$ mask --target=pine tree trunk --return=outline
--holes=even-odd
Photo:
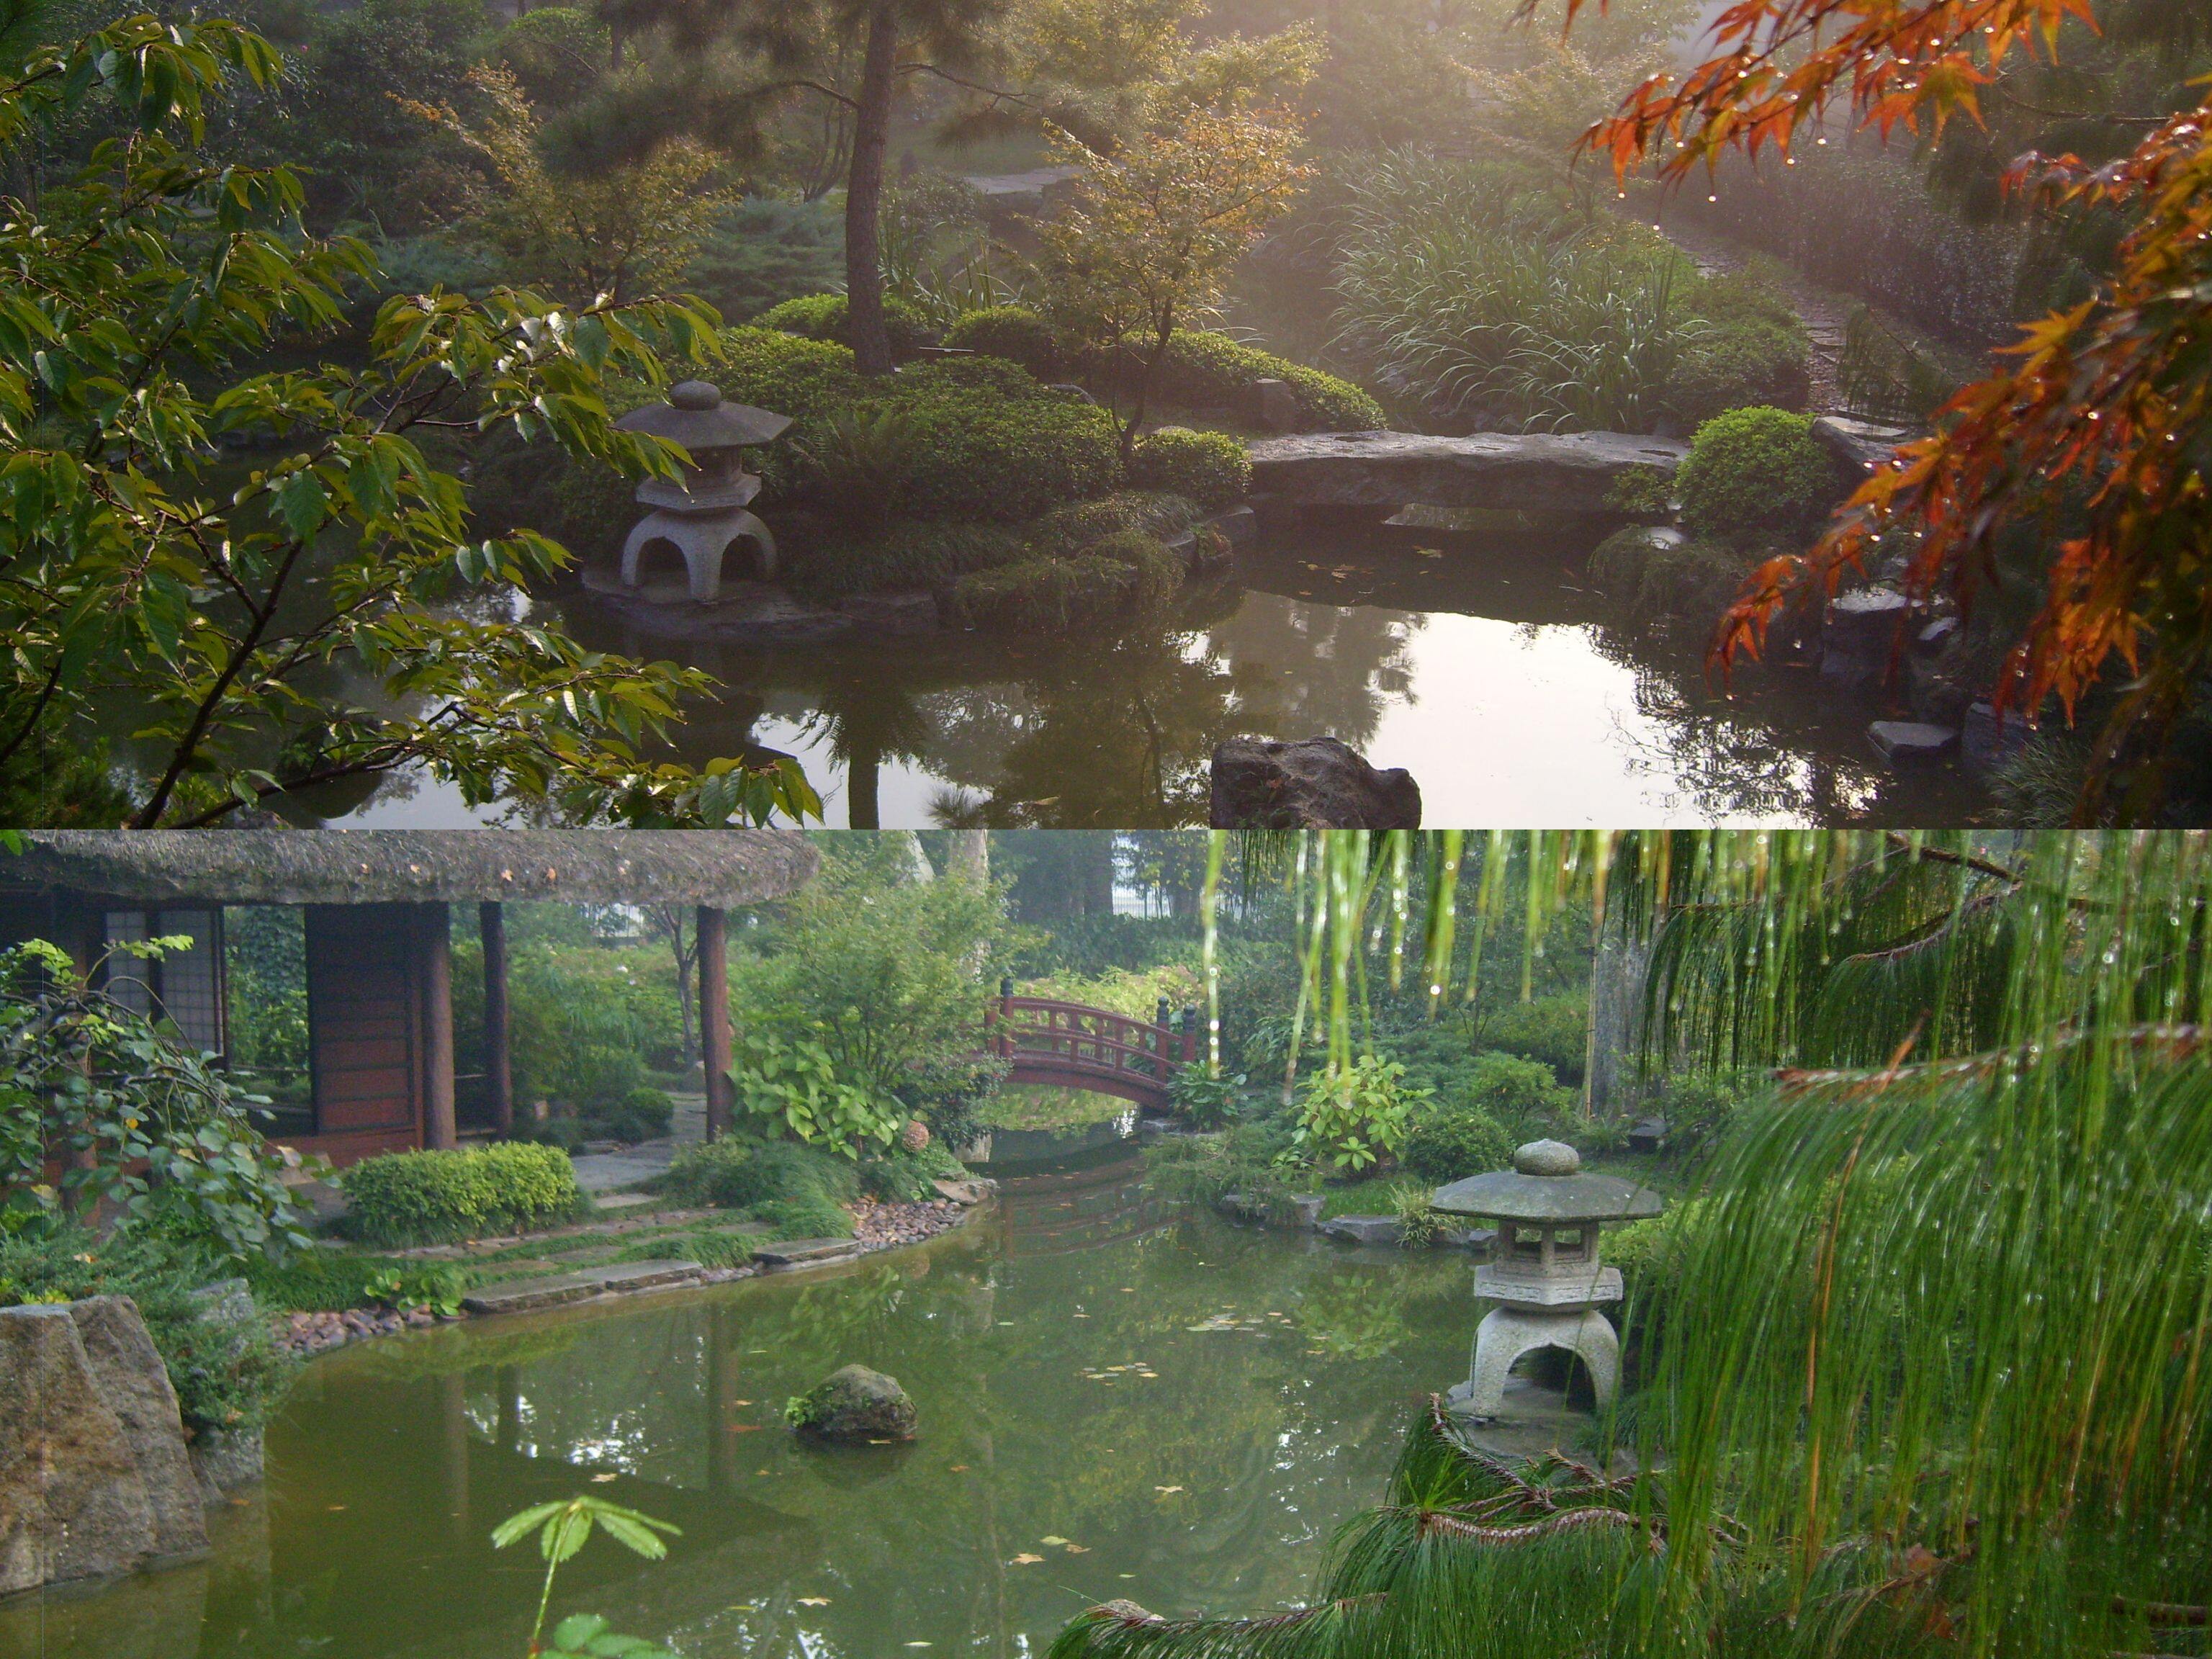
[[[895,94],[897,23],[894,0],[876,0],[871,9],[854,123],[846,208],[846,276],[849,338],[860,372],[872,376],[888,374],[893,364],[883,313],[878,225],[885,153]]]

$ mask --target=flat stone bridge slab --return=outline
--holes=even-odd
[[[1287,506],[1398,508],[1411,505],[1548,513],[1601,513],[1613,480],[1633,467],[1656,468],[1671,475],[1687,452],[1686,444],[1651,437],[1604,432],[1564,434],[1479,434],[1456,437],[1379,430],[1301,434],[1257,441],[1249,445],[1254,491]]]

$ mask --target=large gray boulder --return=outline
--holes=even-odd
[[[200,1490],[190,1462],[175,1396],[134,1304],[124,1297],[102,1297],[70,1304],[0,1308],[0,1595],[58,1582],[125,1573],[156,1559],[198,1553],[208,1547]]]
[[[918,1414],[911,1400],[894,1378],[855,1364],[842,1368],[793,1403],[789,1416],[800,1431],[822,1439],[848,1442],[909,1441],[915,1437]]]
[[[1238,737],[1217,746],[1212,761],[1210,823],[1214,829],[1413,829],[1420,826],[1422,806],[1419,784],[1405,769],[1376,769],[1351,747],[1331,737],[1288,742]]]
[[[1408,504],[1551,513],[1593,514],[1607,512],[1607,497],[1616,478],[1632,469],[1650,467],[1671,475],[1688,451],[1686,445],[1666,440],[1603,432],[1568,434],[1487,433],[1454,437],[1380,430],[1291,435],[1259,441],[1249,445],[1253,491],[1297,507],[1401,507]]]

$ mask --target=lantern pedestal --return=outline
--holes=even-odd
[[[639,557],[648,544],[658,539],[672,544],[684,561],[691,599],[711,602],[719,597],[723,561],[731,545],[749,537],[756,544],[760,580],[774,580],[777,553],[772,534],[756,515],[740,507],[699,509],[661,507],[646,516],[630,532],[621,555],[621,580],[625,587],[640,587]]]
[[[1595,1308],[1571,1310],[1503,1306],[1493,1309],[1479,1324],[1471,1357],[1469,1378],[1449,1390],[1445,1401],[1453,1412],[1485,1419],[1498,1415],[1507,1378],[1515,1362],[1524,1354],[1545,1347],[1559,1348],[1581,1358],[1589,1371],[1597,1407],[1601,1410],[1613,1399],[1619,1379],[1619,1341],[1610,1321]]]
[[[771,441],[791,425],[788,416],[726,401],[714,384],[688,380],[672,387],[667,403],[647,405],[617,420],[616,426],[682,444],[691,459],[680,483],[649,477],[635,491],[639,502],[653,509],[630,531],[622,551],[619,578],[626,588],[641,587],[640,561],[646,548],[658,540],[672,547],[684,561],[690,598],[701,603],[719,598],[724,558],[738,541],[750,538],[757,549],[757,574],[763,581],[774,580],[776,566],[776,544],[764,524],[746,508],[762,486],[761,477],[741,470],[741,450]]]

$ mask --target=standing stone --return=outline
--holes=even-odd
[[[155,1552],[155,1519],[134,1446],[103,1392],[68,1305],[17,1306],[0,1311],[0,1595],[58,1581],[130,1571]],[[181,1455],[181,1425],[173,1431]]]
[[[823,1439],[849,1441],[913,1440],[916,1433],[917,1414],[913,1402],[895,1378],[857,1364],[844,1366],[795,1402],[792,1415],[795,1427]]]
[[[204,1551],[208,1545],[203,1492],[183,1438],[179,1403],[165,1368],[134,1304],[125,1296],[101,1296],[68,1304],[96,1383],[136,1454],[138,1473],[146,1493],[153,1530],[151,1549],[155,1555],[182,1555]]]
[[[1316,828],[1383,830],[1419,828],[1422,807],[1419,784],[1405,769],[1377,769],[1339,738],[1322,737],[1292,742],[1234,738],[1216,747],[1212,762],[1210,822],[1212,828],[1279,830]]]

